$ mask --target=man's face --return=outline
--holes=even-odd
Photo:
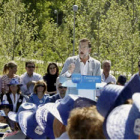
[[[91,48],[89,48],[88,43],[89,42],[80,42],[79,47],[79,55],[81,59],[87,59],[89,55],[90,51],[91,53]]]
[[[107,61],[105,64],[104,62],[103,69],[104,74],[105,73],[109,73],[110,71],[110,65]]]
[[[26,70],[28,74],[33,74],[33,73],[35,69],[35,65],[33,64],[29,64],[26,66]]]
[[[60,82],[58,85],[58,88],[61,98],[64,98],[66,93],[67,88],[66,87],[62,87],[62,84]]]

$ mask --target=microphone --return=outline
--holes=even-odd
[[[73,61],[74,65],[76,62],[76,58],[74,58],[74,63]]]

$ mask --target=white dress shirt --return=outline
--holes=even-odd
[[[89,60],[86,61],[86,64],[84,64],[79,58],[80,62],[80,65],[81,75],[87,75],[88,67]]]
[[[116,79],[113,75],[109,74],[109,75],[106,79],[105,76],[103,73],[103,71],[101,75],[102,82],[103,82],[107,83],[112,82],[115,84],[116,84]]]
[[[86,62],[86,64],[84,64],[81,60],[79,56],[80,68],[81,75],[87,75],[88,69],[88,65],[90,58],[89,56],[89,58]],[[68,77],[72,76],[71,75],[67,70],[66,75]]]
[[[21,87],[21,89],[22,93],[26,95],[31,95],[29,94],[33,93],[34,84],[33,86],[33,84],[29,86],[31,87],[27,88],[27,83],[31,81],[36,81],[43,80],[41,75],[34,72],[32,76],[30,76],[32,77],[28,76],[27,72],[23,74],[23,76],[22,74],[20,78],[21,84],[23,84]]]

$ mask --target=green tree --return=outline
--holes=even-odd
[[[22,55],[23,57],[26,56],[30,55],[32,56],[34,50],[35,42],[35,37],[37,34],[37,26],[33,16],[34,13],[33,12],[28,14],[27,16],[26,11],[26,9],[24,4],[19,1],[21,0],[11,0],[7,2],[5,2],[2,6],[2,11],[0,28],[2,40],[3,40],[3,44],[1,49],[1,53],[9,57],[13,60],[15,59],[15,55],[16,56]]]

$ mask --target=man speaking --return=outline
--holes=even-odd
[[[84,38],[79,41],[79,55],[70,57],[66,59],[64,66],[60,75],[68,77],[71,77],[72,73],[81,73],[81,75],[88,75],[97,76],[101,76],[101,65],[99,61],[93,58],[89,55],[91,51],[91,43],[88,39]]]

